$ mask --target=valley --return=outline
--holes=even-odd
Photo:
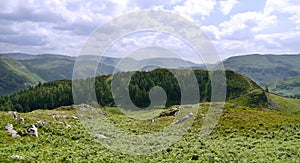
[[[20,66],[22,69],[4,67],[8,75],[15,74],[9,80],[18,81],[12,78],[22,79],[19,85],[12,83],[19,87],[19,90],[14,90],[7,95],[0,97],[0,161],[6,162],[25,161],[34,161],[76,162],[84,160],[92,162],[171,162],[224,162],[297,162],[300,156],[300,146],[298,142],[300,138],[300,99],[281,97],[293,89],[298,90],[293,83],[297,82],[297,77],[292,77],[280,84],[273,84],[266,88],[262,86],[266,81],[261,80],[257,75],[261,71],[254,71],[247,68],[238,68],[237,70],[247,70],[250,74],[245,75],[245,71],[240,71],[241,75],[230,70],[226,70],[226,101],[217,125],[207,137],[200,139],[202,127],[207,117],[210,106],[215,104],[210,101],[211,89],[209,72],[204,70],[193,70],[199,86],[200,98],[196,103],[188,104],[198,109],[188,118],[193,118],[192,124],[178,142],[174,142],[171,146],[167,146],[160,151],[142,155],[133,155],[112,150],[97,141],[102,139],[113,140],[114,134],[103,130],[97,135],[90,133],[82,120],[86,119],[97,120],[95,113],[86,117],[82,114],[82,110],[88,110],[93,107],[83,104],[74,106],[72,90],[71,68],[74,64],[74,59],[60,56],[47,55],[34,58],[29,55],[18,54],[14,55],[15,59],[2,57],[2,65]],[[149,92],[152,87],[158,85],[166,91],[166,106],[155,108],[154,112],[145,114],[142,119],[137,119],[124,113],[125,106],[116,106],[111,90],[111,83],[113,79],[127,76],[132,72],[118,72],[113,76],[105,73],[95,78],[96,83],[97,101],[93,101],[100,105],[96,110],[100,119],[104,119],[112,124],[116,128],[130,135],[144,135],[158,132],[169,126],[180,126],[177,120],[185,115],[184,108],[180,104],[181,97],[179,84],[172,74],[175,73],[180,76],[186,76],[188,71],[181,69],[173,69],[171,73],[167,70],[159,68],[155,67],[145,67],[145,70],[134,73],[128,86],[128,92],[134,104],[139,107],[144,108],[150,105]],[[26,130],[28,125],[36,125],[38,132],[38,137],[30,136]],[[11,123],[18,136],[13,137],[3,128]],[[234,65],[238,67],[238,62],[225,61],[225,69],[235,69],[227,65]],[[107,57],[104,66],[112,65],[118,61]],[[12,118],[12,111],[18,111],[19,119]],[[174,108],[178,108],[180,114],[168,114]],[[286,90],[286,93],[271,93],[276,89]],[[89,79],[77,79],[77,82],[82,83]],[[32,83],[27,87],[23,87],[28,80]],[[87,94],[82,100],[84,101],[90,98]],[[131,144],[119,144],[121,148]],[[131,115],[142,114],[129,111]],[[279,74],[278,83],[283,78]],[[25,123],[18,122],[21,117]],[[257,79],[259,84],[251,79]],[[246,67],[250,64],[242,63]],[[3,81],[8,81],[6,76]]]

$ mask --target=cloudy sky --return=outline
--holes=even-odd
[[[222,1],[212,0],[171,0],[167,1],[149,0],[84,0],[10,0],[8,1],[0,1],[0,53],[15,52],[20,52],[36,54],[45,53],[50,53],[63,54],[77,56],[91,33],[106,22],[118,16],[135,11],[147,9],[164,10],[180,15],[198,24],[201,29],[206,33],[216,48],[222,59],[230,56],[255,53],[266,54],[271,53],[275,54],[300,53],[300,1],[296,0],[259,0],[255,1],[245,0],[226,0]],[[141,39],[137,41],[133,41],[129,39],[123,39],[133,44],[138,43]]]

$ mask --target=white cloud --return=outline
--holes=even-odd
[[[223,0],[219,2],[221,12],[225,15],[229,14],[233,7],[238,4],[238,0]]]
[[[174,11],[179,14],[187,17],[191,19],[193,19],[191,18],[198,15],[205,16],[209,16],[213,10],[215,5],[216,5],[216,1],[214,0],[186,0],[183,5],[177,5],[174,7]]]
[[[300,1],[292,0],[278,1],[280,0],[267,0],[265,6],[264,10],[265,14],[273,14],[271,13],[280,14],[288,14],[288,19],[293,23],[296,25],[296,29],[299,30],[300,30]]]
[[[300,3],[299,1],[287,0],[283,1],[277,0],[267,0],[265,6],[264,11],[266,14],[275,13],[273,12],[286,13],[298,13],[300,8]]]
[[[262,13],[256,12],[245,12],[243,13],[239,13],[231,17],[231,19],[227,21],[222,22],[217,26],[212,25],[204,26],[203,25],[201,29],[205,31],[211,39],[224,40],[240,40],[253,39],[253,38],[256,34],[264,29],[266,29],[273,26],[277,24],[277,17],[274,15],[266,15]]]
[[[130,0],[44,0],[12,0],[8,1],[0,1],[0,42],[1,52],[11,52],[17,50],[21,52],[46,53],[55,53],[74,54],[78,53],[90,33],[100,25],[117,16],[133,11],[137,11],[145,9],[153,9],[171,11],[188,18],[195,22],[200,22],[207,25],[200,27],[215,44],[216,48],[223,54],[229,55],[235,54],[256,52],[278,52],[283,51],[292,52],[299,51],[300,33],[300,1],[296,0],[266,0],[265,6],[257,6],[256,1],[246,2],[253,3],[250,11],[238,4],[238,0],[176,0],[166,1],[154,0],[148,1]],[[150,36],[145,36],[135,40],[124,40],[124,50],[130,45],[145,43],[145,40],[152,39],[155,43],[153,44],[177,47],[183,46],[165,38]],[[235,7],[238,11],[244,11],[233,15],[232,11]],[[215,8],[227,16],[220,17],[220,12],[214,12]],[[282,25],[286,22],[290,24]]]

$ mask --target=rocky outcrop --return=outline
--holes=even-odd
[[[17,130],[16,132],[13,128],[13,125],[9,123],[4,127],[7,131],[8,132],[10,133],[12,137],[16,137],[19,136]]]
[[[29,135],[33,136],[38,137],[38,128],[36,128],[36,126],[32,124],[28,126],[27,127],[27,131]]]

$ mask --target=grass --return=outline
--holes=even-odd
[[[293,114],[294,113],[299,113],[300,111],[300,99],[288,98],[279,96],[275,94],[269,93],[268,96],[269,99],[274,102],[274,104],[273,109],[274,109],[281,112],[289,113]]]
[[[279,94],[283,96],[290,97],[300,97],[300,90],[299,92],[300,84],[300,76],[295,76],[297,77],[294,77],[280,81],[272,83],[269,84],[269,90],[272,92],[276,92],[274,93]]]
[[[24,160],[31,161],[54,162],[295,162],[299,161],[300,155],[300,114],[293,114],[263,109],[252,109],[242,106],[235,107],[233,103],[227,103],[218,124],[212,133],[204,139],[199,140],[199,133],[204,120],[198,118],[201,113],[207,114],[210,103],[204,103],[199,105],[199,110],[191,127],[187,128],[187,132],[178,142],[166,147],[161,151],[140,156],[136,155],[124,154],[107,149],[101,144],[96,142],[83,127],[81,121],[72,118],[72,116],[80,117],[80,113],[70,107],[62,107],[55,110],[38,110],[28,113],[20,113],[20,116],[25,117],[25,125],[20,125],[6,112],[0,112],[0,160],[4,162],[13,162],[19,161],[10,157],[14,155],[24,156]],[[106,119],[119,129],[130,134],[142,135],[157,132],[172,123],[176,117],[168,117],[156,118],[156,122],[152,124],[151,120],[135,120],[123,114],[117,108],[110,107],[99,110],[102,112],[107,111]],[[5,123],[12,123],[17,131],[24,131],[27,124],[35,124],[39,119],[49,123],[49,126],[39,126],[39,138],[24,135],[23,137],[11,138],[4,129]],[[64,118],[53,118],[53,115],[67,116]],[[71,128],[66,128],[66,124],[70,124]]]

